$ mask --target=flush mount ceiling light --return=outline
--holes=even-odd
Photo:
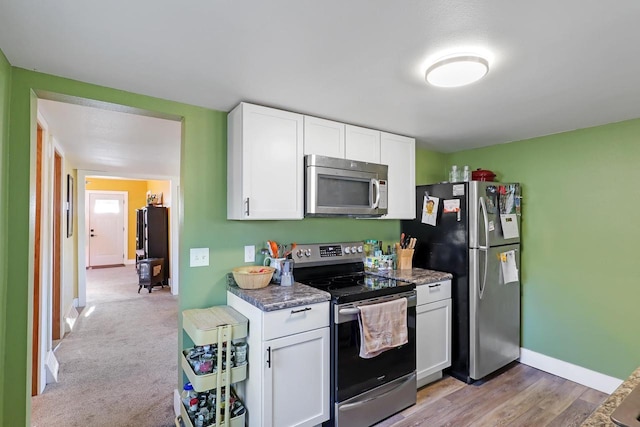
[[[429,67],[426,72],[425,77],[426,81],[434,86],[443,87],[456,87],[470,84],[480,79],[486,75],[489,69],[489,65],[487,60],[480,56],[472,54],[459,54],[441,58]]]

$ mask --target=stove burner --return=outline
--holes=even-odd
[[[347,295],[360,292],[363,292],[367,290],[366,286],[338,286],[332,285],[327,288],[329,292],[341,295]]]
[[[309,286],[316,287],[328,287],[331,283],[331,279],[324,279],[322,280],[317,280],[309,281],[308,284]]]
[[[346,285],[351,284],[357,281],[357,277],[351,276],[347,276],[343,277],[337,277],[332,279],[331,281],[335,286]]]

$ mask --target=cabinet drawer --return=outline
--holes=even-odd
[[[329,302],[305,305],[264,313],[263,336],[263,340],[268,340],[302,332],[328,326],[329,324]]]
[[[417,295],[417,305],[420,305],[451,298],[451,280],[446,280],[428,284],[420,285],[416,287]]]

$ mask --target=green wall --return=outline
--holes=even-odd
[[[0,49],[0,366],[4,366],[5,349],[7,348],[5,343],[6,319],[5,299],[7,288],[7,256],[6,245],[8,209],[7,196],[7,175],[6,152],[8,145],[9,123],[9,110],[11,75],[11,68],[9,63]],[[0,384],[4,384],[4,369],[0,369]],[[0,399],[0,414],[3,414],[3,399]]]
[[[638,274],[638,244],[640,240],[640,200],[638,186],[640,179],[640,119],[452,154],[448,157],[450,164],[469,165],[473,170],[479,167],[497,172],[497,180],[520,182],[523,188],[522,275],[522,346],[527,349],[622,379],[627,377],[640,363],[640,342],[637,331],[640,322]]]
[[[300,221],[226,221],[226,113],[116,90],[17,68],[13,68],[11,83],[11,126],[9,135],[8,154],[11,167],[8,172],[8,186],[3,186],[2,196],[12,200],[8,216],[11,225],[8,235],[8,243],[12,249],[7,271],[10,287],[2,286],[7,290],[6,315],[11,321],[11,328],[2,334],[7,348],[1,371],[4,375],[0,392],[5,410],[0,417],[0,425],[13,426],[28,425],[30,412],[30,374],[29,361],[31,326],[32,267],[29,263],[33,239],[31,202],[34,193],[31,173],[34,157],[30,149],[35,127],[35,93],[49,92],[119,104],[159,113],[183,118],[183,134],[181,148],[181,163],[180,280],[180,310],[226,303],[225,275],[233,267],[243,264],[243,245],[253,244],[259,247],[269,238],[284,242],[314,242],[374,238],[385,240],[397,239],[399,232],[399,222],[345,219],[308,219]],[[193,247],[210,247],[210,267],[188,268],[189,250]],[[180,347],[184,337],[180,334]]]
[[[443,153],[434,152],[426,149],[416,148],[416,185],[422,185],[434,183],[448,179],[447,171],[448,165],[448,155]]]

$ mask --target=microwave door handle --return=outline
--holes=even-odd
[[[371,179],[371,182],[373,186],[376,190],[376,196],[375,201],[371,207],[373,209],[379,208],[378,207],[381,195],[380,192],[380,184],[378,180],[376,179]]]

